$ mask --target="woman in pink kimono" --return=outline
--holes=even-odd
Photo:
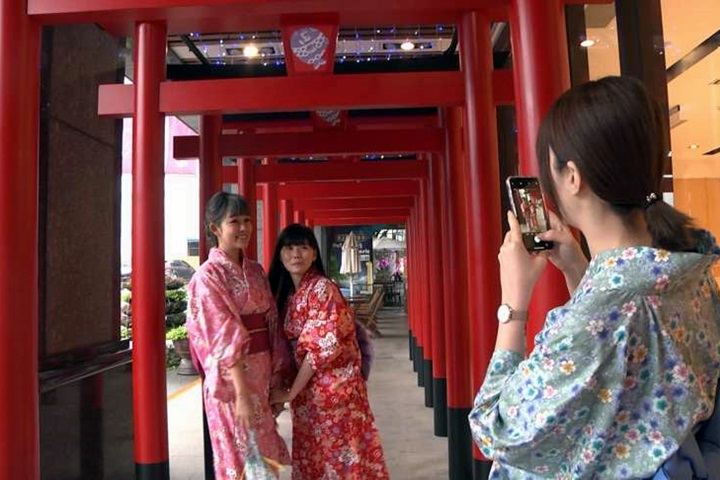
[[[280,235],[268,277],[279,304],[287,312],[284,323],[286,335],[295,346],[294,351],[299,371],[289,393],[274,395],[274,401],[289,401],[292,409],[293,435],[292,480],[384,480],[389,478],[379,437],[369,403],[366,384],[361,374],[361,355],[356,338],[355,322],[337,286],[325,276],[317,242],[310,228],[295,224],[287,227]]]
[[[247,450],[248,431],[254,432],[261,455],[284,464],[289,463],[289,455],[285,443],[278,433],[269,395],[271,388],[281,388],[286,377],[289,355],[282,351],[278,328],[276,307],[261,265],[243,255],[252,234],[250,210],[244,198],[220,191],[210,199],[205,210],[206,232],[209,240],[215,245],[209,253],[209,257],[193,277],[188,287],[189,307],[187,322],[188,335],[194,358],[204,375],[203,395],[213,449],[215,473],[218,480],[239,480],[243,472]]]

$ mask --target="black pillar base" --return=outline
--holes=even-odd
[[[412,361],[414,360],[414,337],[412,333],[412,330],[409,330],[408,335],[409,356],[409,360]]]
[[[416,337],[412,336],[411,354],[411,358],[413,365],[413,372],[417,372],[419,367],[418,366],[418,348],[417,341]]]
[[[448,418],[449,480],[467,480],[473,478],[473,467],[472,440],[468,418],[471,408],[448,408],[448,409]]]
[[[415,357],[417,366],[417,370],[416,371],[418,376],[417,383],[418,387],[425,387],[424,362],[424,347],[418,346],[415,353]]]
[[[433,396],[434,418],[434,435],[440,437],[448,437],[448,423],[447,400],[447,380],[444,378],[433,378]]]
[[[492,462],[482,460],[474,459],[474,480],[488,480],[490,472],[492,466]]]
[[[433,389],[432,366],[432,359],[425,359],[423,362],[423,381],[425,389],[425,396],[424,401],[425,407],[429,408],[433,408]]]
[[[169,469],[169,465],[168,460],[160,463],[144,464],[136,463],[136,480],[170,480]]]

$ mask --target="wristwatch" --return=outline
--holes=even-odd
[[[517,311],[507,304],[502,304],[498,307],[497,314],[497,318],[500,323],[507,323],[511,321],[521,321],[523,322],[527,320],[528,312],[524,311]]]

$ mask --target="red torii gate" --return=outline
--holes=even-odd
[[[499,183],[494,170],[480,171],[496,155],[490,106],[494,103],[488,41],[490,21],[509,19],[513,36],[514,80],[521,173],[536,173],[532,147],[540,118],[554,98],[568,86],[560,0],[414,0],[347,2],[332,0],[26,0],[0,0],[0,49],[5,58],[16,58],[16,48],[24,53],[15,63],[5,63],[0,75],[0,244],[0,256],[7,261],[0,275],[0,366],[13,365],[0,380],[0,477],[34,480],[39,478],[37,326],[37,221],[37,145],[40,26],[67,23],[98,23],[114,35],[135,35],[136,86],[114,86],[101,89],[101,114],[134,115],[134,238],[138,247],[133,258],[135,331],[134,367],[135,439],[138,478],[168,479],[168,460],[162,324],[162,247],[163,173],[157,160],[162,147],[162,118],[163,114],[294,110],[328,108],[427,106],[466,107],[467,144],[448,147],[445,194],[453,198],[444,226],[456,247],[442,253],[445,261],[444,277],[460,289],[456,298],[445,289],[445,312],[449,303],[463,313],[473,312],[479,321],[445,323],[445,340],[452,358],[447,362],[451,478],[469,478],[466,437],[460,432],[473,389],[463,369],[471,349],[456,336],[472,326],[485,346],[491,341],[499,290],[494,256],[499,242]],[[326,80],[306,79],[251,79],[164,83],[164,51],[166,34],[193,31],[227,31],[278,27],[282,12],[337,12],[341,23],[361,25],[439,23],[459,23],[464,55],[462,73],[370,74],[361,79],[346,75],[332,80],[343,89],[309,91]],[[539,281],[533,311],[539,314],[564,296],[563,283],[556,278]],[[490,351],[480,347],[473,363],[474,384],[482,377]],[[282,101],[253,94],[272,85]],[[200,159],[218,158],[211,144],[202,145]],[[460,136],[460,118],[448,125],[449,134]],[[412,244],[412,257],[428,259],[419,245]],[[421,224],[424,216],[419,214],[414,232],[430,230]],[[423,82],[422,97],[407,82]],[[532,315],[530,337],[537,328],[539,315]],[[431,313],[429,322],[422,320],[421,328],[438,323]],[[462,269],[471,259],[483,268]],[[599,0],[573,1],[564,3],[607,3]],[[204,130],[221,129],[208,120]],[[426,295],[435,306],[436,291]],[[415,294],[411,312],[420,304]],[[430,348],[437,364],[435,341]],[[205,195],[212,183],[203,181]],[[463,286],[462,277],[473,276]],[[366,93],[373,92],[372,105]],[[221,95],[232,90],[232,98]]]

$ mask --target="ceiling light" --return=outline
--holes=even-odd
[[[698,149],[699,147],[699,145],[697,144],[692,144],[688,147],[691,149]]]
[[[249,45],[243,48],[243,55],[248,58],[252,58],[258,56],[259,52],[259,48],[253,45]]]
[[[588,48],[594,46],[596,42],[594,40],[590,39],[584,39],[580,44],[581,47]]]
[[[414,43],[409,41],[406,41],[401,44],[401,49],[405,51],[410,51],[414,49],[415,48],[415,44]]]

